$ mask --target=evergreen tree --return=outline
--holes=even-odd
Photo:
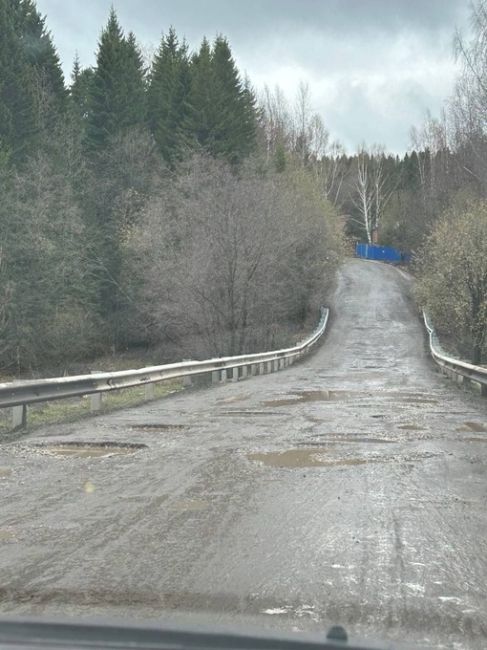
[[[191,110],[188,122],[188,128],[198,145],[213,155],[224,157],[232,162],[238,162],[252,151],[255,146],[257,122],[254,96],[249,86],[244,84],[241,79],[226,39],[222,37],[216,37],[212,50],[205,38],[197,56],[193,57],[191,90],[190,99]]]
[[[217,124],[214,141],[214,154],[223,155],[231,161],[235,162],[249,154],[255,147],[256,125],[255,99],[249,86],[242,83],[227,40],[220,36],[214,42],[212,57],[212,66],[215,83],[215,101],[217,112],[220,117]]]
[[[48,122],[55,118],[55,114],[64,112],[67,102],[67,92],[65,88],[64,79],[59,58],[45,23],[45,18],[40,15],[33,0],[15,0],[13,4],[16,9],[16,28],[17,34],[21,41],[26,59],[33,72],[33,79],[38,100],[45,105],[39,108],[44,109],[44,120]]]
[[[143,124],[145,117],[144,82],[144,73],[142,65],[142,58],[132,35],[125,39],[114,10],[112,7],[107,25],[102,32],[97,55],[97,61],[91,86],[88,116],[88,144],[92,150],[102,150],[111,138],[130,129]]]
[[[187,134],[193,145],[198,146],[209,152],[213,152],[213,146],[216,124],[216,120],[214,100],[214,81],[211,48],[209,42],[204,37],[198,53],[193,55],[191,62],[191,74],[188,117],[185,124]]]
[[[10,0],[0,0],[0,148],[5,156],[9,152],[12,162],[22,161],[33,147],[36,133],[36,110],[32,79],[32,74],[16,29],[19,19],[17,12],[17,3]]]
[[[182,152],[187,140],[184,129],[189,112],[190,74],[190,66],[187,47],[185,41],[180,45],[174,29],[170,28],[168,35],[162,37],[161,44],[153,62],[148,91],[148,117],[149,127],[158,145],[164,160],[171,165],[182,158]]]
[[[124,43],[124,78],[125,90],[127,101],[127,107],[126,118],[128,126],[140,126],[145,123],[147,110],[146,103],[146,72],[141,52],[136,40],[134,33],[130,32]]]
[[[86,123],[88,115],[90,101],[91,85],[93,81],[94,73],[92,68],[81,69],[78,55],[76,55],[73,65],[73,69],[71,77],[72,82],[70,89],[71,107],[75,115],[82,124]]]

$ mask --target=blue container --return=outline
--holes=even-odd
[[[409,256],[394,248],[381,246],[372,244],[358,243],[356,245],[356,256],[365,259],[381,261],[397,264],[409,261]]]

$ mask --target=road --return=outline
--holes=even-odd
[[[0,613],[25,615],[58,614],[166,619],[184,612],[216,622],[253,621],[265,627],[301,630],[325,630],[331,623],[342,622],[355,637],[408,640],[428,647],[483,648],[487,646],[487,400],[461,390],[437,372],[428,356],[423,329],[409,294],[410,282],[397,269],[352,259],[341,270],[332,304],[333,318],[322,346],[306,360],[276,374],[205,389],[190,390],[150,404],[71,424],[40,429],[22,440],[0,446],[0,488],[3,494],[0,527]],[[145,445],[108,456],[63,456],[62,442],[109,442]]]

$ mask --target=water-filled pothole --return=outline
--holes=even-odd
[[[340,399],[351,394],[347,391],[312,390],[310,391],[303,391],[290,393],[293,397],[270,400],[263,402],[264,406],[284,406],[293,405],[310,402],[328,401]]]
[[[215,413],[214,415],[220,417],[231,415],[234,416],[270,416],[274,415],[281,416],[284,414],[278,412],[257,410],[224,410],[219,413]]]
[[[324,455],[329,454],[330,449],[327,447],[318,447],[320,448],[302,449],[292,449],[281,452],[268,452],[247,454],[247,458],[252,461],[257,461],[262,463],[267,466],[282,468],[298,468],[336,466],[355,465],[360,465],[369,462],[373,462],[374,459],[368,460],[361,458],[325,458]]]
[[[326,434],[322,436],[316,436],[321,438],[320,442],[305,442],[299,443],[299,446],[322,446],[324,442],[325,444],[360,443],[385,444],[392,444],[397,442],[393,440],[384,438],[364,437],[360,437],[352,435],[346,436],[335,436],[331,437]]]
[[[249,393],[245,394],[240,394],[221,399],[217,400],[217,402],[225,404],[233,403],[237,402],[244,401],[250,397]]]
[[[438,400],[426,397],[407,397],[403,398],[400,398],[400,401],[404,403],[411,404],[438,404]]]
[[[399,429],[403,430],[420,431],[424,428],[415,424],[405,424],[397,426]]]
[[[209,506],[208,500],[192,498],[194,499],[187,498],[189,499],[181,499],[174,502],[169,505],[168,509],[170,510],[184,512],[196,512],[204,510]]]
[[[58,457],[91,458],[99,458],[132,454],[142,449],[147,448],[148,445],[132,443],[102,442],[75,442],[69,441],[56,444],[36,444],[32,446],[42,453]]]
[[[465,421],[465,426],[471,431],[475,432],[480,433],[484,432],[487,433],[487,424],[477,422],[467,421],[466,423]]]
[[[149,424],[135,425],[130,428],[139,431],[145,431],[158,432],[174,430],[185,430],[189,428],[187,425],[170,423],[151,423]]]
[[[337,448],[331,444],[327,446],[289,449],[281,452],[265,452],[253,453],[246,455],[249,460],[259,462],[269,467],[280,468],[297,468],[320,467],[349,466],[362,465],[375,463],[404,462],[412,463],[435,458],[438,455],[431,452],[420,452],[405,456],[399,455],[381,456],[377,455],[361,456],[336,456]]]

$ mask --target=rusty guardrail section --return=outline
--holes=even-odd
[[[433,327],[428,320],[427,314],[423,311],[423,317],[426,328],[429,334],[429,344],[431,355],[435,362],[441,367],[443,372],[453,378],[462,382],[466,380],[476,382],[480,387],[480,391],[483,396],[487,396],[487,368],[476,366],[466,362],[448,356],[442,349],[435,331]]]
[[[221,383],[229,379],[234,381],[259,374],[266,374],[277,371],[288,366],[310,351],[326,330],[329,313],[328,308],[321,308],[321,315],[319,323],[312,335],[294,347],[260,353],[218,358],[200,361],[189,361],[124,371],[92,373],[88,375],[84,375],[0,383],[0,408],[13,407],[13,427],[20,427],[26,425],[27,408],[29,404],[91,394],[98,399],[92,399],[92,410],[98,410],[101,405],[101,394],[108,391],[145,385],[176,378],[184,378],[211,373],[212,383]]]

